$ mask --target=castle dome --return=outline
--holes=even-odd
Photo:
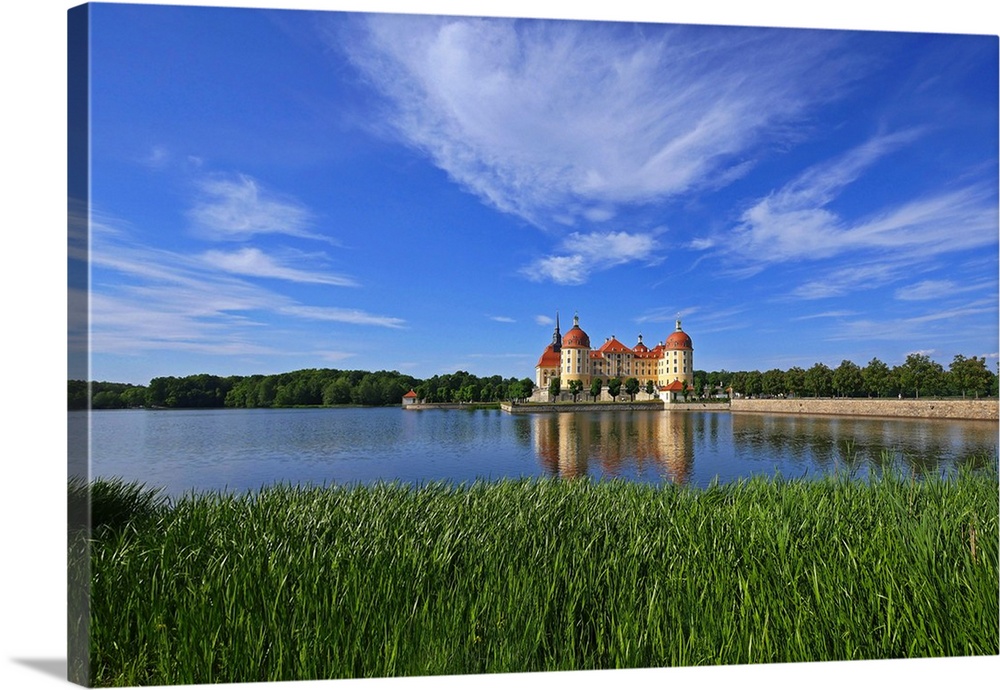
[[[664,350],[694,350],[690,336],[681,329],[681,323],[679,318],[676,323],[676,330],[668,336],[664,344]]]
[[[578,316],[574,316],[574,325],[562,338],[562,348],[590,348],[590,341],[589,337],[579,326],[579,321]]]

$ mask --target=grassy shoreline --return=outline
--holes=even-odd
[[[998,654],[998,488],[996,472],[963,472],[947,478],[915,481],[889,476],[862,483],[842,477],[818,481],[763,479],[701,489],[608,482],[504,481],[494,484],[304,488],[281,486],[246,495],[194,494],[166,505],[134,485],[103,487],[103,502],[123,493],[125,510],[108,510],[91,543],[91,675],[94,685],[138,685],[643,667]]]

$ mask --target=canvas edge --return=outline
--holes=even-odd
[[[69,380],[90,381],[89,332],[89,302],[90,96],[90,6],[85,4],[67,10],[67,371]],[[67,415],[67,680],[87,687],[91,685],[90,660],[90,542],[91,518],[89,488],[89,389],[88,408]]]

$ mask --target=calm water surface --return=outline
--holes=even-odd
[[[642,482],[708,485],[714,478],[726,482],[755,475],[816,476],[849,467],[865,477],[870,466],[881,466],[884,451],[909,472],[944,472],[973,455],[993,459],[997,456],[998,430],[996,422],[977,422],[787,416],[691,411],[589,412],[513,415],[497,411],[370,409],[248,410],[148,410],[96,411],[91,414],[91,474],[139,480],[177,496],[191,490],[254,490],[280,481],[295,484],[365,483],[398,480],[409,483],[526,477],[619,477]],[[70,423],[70,441],[75,442],[75,425]]]

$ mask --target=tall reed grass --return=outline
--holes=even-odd
[[[175,502],[137,529],[103,530],[92,543],[91,676],[97,686],[251,681],[973,655],[998,654],[998,482],[994,470],[917,481],[890,474],[859,483],[842,477],[818,481],[758,479],[700,489],[617,482],[503,481],[491,484],[306,488],[280,486],[244,495],[191,495]]]

